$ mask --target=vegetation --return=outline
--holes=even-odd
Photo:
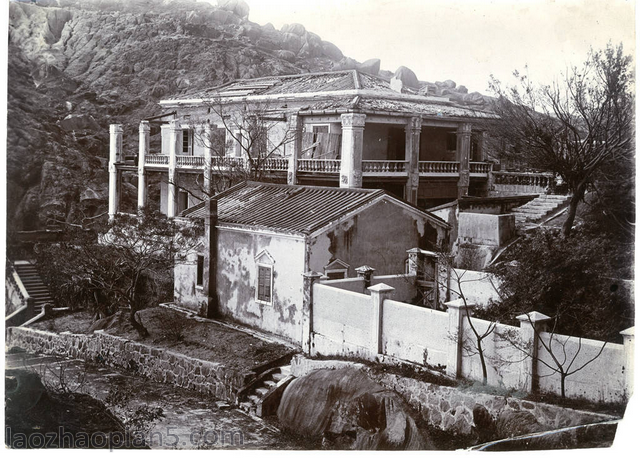
[[[514,86],[504,88],[494,77],[489,85],[498,98],[493,107],[501,121],[491,126],[493,137],[511,146],[501,154],[534,169],[551,171],[560,176],[572,194],[567,218],[563,230],[564,237],[569,237],[574,221],[578,204],[590,189],[597,191],[599,197],[604,198],[609,185],[622,178],[628,183],[634,175],[615,176],[616,165],[633,166],[634,149],[634,103],[633,86],[634,80],[632,57],[624,54],[622,45],[615,47],[611,45],[601,51],[591,51],[582,67],[571,67],[562,80],[549,85],[535,85],[525,73],[513,72],[519,83]],[[628,228],[630,221],[617,216],[618,223]]]
[[[55,298],[61,305],[78,303],[93,306],[100,317],[111,315],[120,307],[130,307],[130,322],[142,336],[148,336],[148,331],[136,317],[136,313],[143,308],[172,299],[173,283],[173,267],[176,260],[185,263],[200,241],[201,228],[195,224],[181,224],[147,208],[138,216],[118,214],[111,223],[103,225],[98,224],[89,230],[76,231],[69,242],[40,246],[38,252],[38,263],[40,271],[46,279]]]

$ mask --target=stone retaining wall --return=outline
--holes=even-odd
[[[292,361],[291,373],[299,377],[321,368],[341,368],[348,365],[365,370],[373,380],[403,396],[406,401],[421,414],[424,420],[433,426],[444,431],[451,431],[457,434],[467,435],[472,433],[475,427],[473,419],[473,409],[477,404],[485,407],[494,420],[504,411],[523,411],[532,413],[539,423],[550,430],[564,427],[580,425],[602,421],[616,419],[614,416],[569,409],[553,405],[523,400],[516,398],[465,391],[452,387],[446,387],[388,373],[380,373],[372,371],[362,364],[335,360],[312,360],[297,354]]]
[[[54,333],[20,327],[13,327],[6,330],[6,348],[18,347],[30,352],[65,356],[81,359],[86,361],[129,370],[157,382],[168,383],[191,390],[211,395],[218,399],[235,402],[235,394],[254,373],[249,372],[243,373],[225,368],[222,364],[205,361],[104,333],[100,332],[89,334]]]

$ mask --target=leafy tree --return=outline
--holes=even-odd
[[[534,311],[540,312],[550,317],[557,333],[607,341],[619,339],[619,332],[633,325],[633,301],[624,279],[628,278],[631,253],[615,250],[608,240],[585,225],[576,229],[571,239],[565,239],[552,230],[542,230],[529,234],[505,251],[503,260],[490,269],[500,278],[500,300],[482,313],[489,318],[496,316],[506,319]]]
[[[40,247],[38,251],[38,264],[43,274],[57,297],[62,298],[67,297],[67,301],[80,301],[93,304],[100,314],[111,315],[119,306],[128,306],[130,310],[130,323],[143,336],[148,336],[148,332],[136,316],[137,312],[146,307],[172,298],[174,262],[179,261],[183,264],[199,243],[202,229],[194,223],[187,224],[168,219],[163,215],[147,207],[139,216],[119,214],[108,225],[97,225],[90,231],[77,232],[69,241]]]
[[[517,85],[504,88],[494,77],[489,85],[497,97],[493,107],[500,120],[490,126],[494,138],[505,142],[512,147],[502,154],[535,169],[551,171],[559,175],[567,185],[572,194],[563,234],[567,238],[571,233],[578,205],[583,199],[587,191],[598,181],[610,182],[605,170],[617,162],[628,164],[633,161],[634,149],[634,123],[633,66],[631,56],[625,55],[622,46],[608,45],[604,50],[590,52],[582,67],[571,67],[562,80],[550,85],[535,85],[527,75],[513,72],[519,81]]]

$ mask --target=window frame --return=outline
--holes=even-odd
[[[204,289],[204,255],[197,254],[196,263],[196,289]]]
[[[255,301],[262,304],[272,304],[273,300],[273,265],[264,263],[257,263],[256,280],[256,284]],[[269,291],[268,300],[260,298],[260,268],[269,269]]]

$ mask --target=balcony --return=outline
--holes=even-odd
[[[408,176],[409,162],[402,160],[362,160],[362,173],[364,177],[380,177],[391,178]],[[338,175],[340,171],[341,159],[298,159],[297,173],[313,175]],[[454,178],[459,176],[460,163],[453,161],[419,161],[418,166],[419,177],[449,177]],[[248,167],[246,158],[237,157],[212,157],[212,170],[224,170],[239,169]],[[204,156],[186,156],[178,155],[176,159],[176,169],[186,171],[197,171],[205,167]],[[274,173],[287,172],[289,165],[289,160],[285,157],[273,157],[265,160],[264,167],[266,171]],[[169,155],[146,155],[145,160],[145,166],[152,170],[167,170],[169,165]],[[491,163],[470,162],[470,177],[486,178],[491,171]],[[127,162],[123,165],[134,165]]]

